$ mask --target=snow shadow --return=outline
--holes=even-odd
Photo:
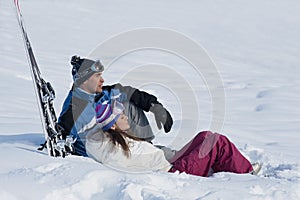
[[[44,136],[44,134],[34,133],[24,133],[26,134],[8,135],[0,135],[0,144],[6,144],[4,143],[12,144],[17,143],[31,145],[38,146],[45,141]]]

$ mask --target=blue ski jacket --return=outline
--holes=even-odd
[[[58,123],[63,129],[63,138],[70,135],[76,140],[74,144],[75,154],[87,156],[85,145],[87,135],[101,130],[96,124],[95,102],[103,101],[110,101],[111,98],[119,98],[118,100],[122,102],[126,100],[128,101],[137,107],[147,112],[148,112],[153,103],[154,104],[159,103],[156,97],[152,95],[129,86],[123,86],[121,84],[117,84],[110,86],[104,86],[102,94],[89,94],[81,89],[73,86],[63,104],[62,110],[58,119]]]

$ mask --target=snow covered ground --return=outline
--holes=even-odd
[[[300,2],[296,0],[207,1],[196,1],[192,0],[180,1],[123,1],[119,0],[112,2],[93,0],[88,1],[44,0],[20,0],[20,4],[29,36],[43,76],[52,83],[57,95],[55,106],[58,113],[72,81],[70,75],[71,67],[69,63],[71,55],[92,56],[104,42],[127,31],[154,28],[158,30],[167,30],[185,37],[203,47],[215,64],[224,87],[225,97],[217,99],[220,106],[217,114],[225,114],[224,124],[218,131],[228,136],[251,161],[260,161],[264,163],[261,173],[257,176],[220,173],[208,178],[198,177],[185,174],[158,173],[132,174],[116,171],[99,164],[88,158],[72,156],[65,158],[53,158],[42,152],[36,150],[39,144],[43,142],[43,135],[21,33],[18,26],[12,0],[0,0],[0,56],[1,60],[0,75],[1,84],[0,113],[0,155],[2,159],[0,167],[0,199],[175,199],[300,199],[300,157],[298,149],[300,142],[300,36]],[[200,74],[185,60],[192,52],[184,51],[185,56],[156,49],[144,49],[120,56],[109,65],[104,75],[107,85],[118,81],[155,93],[173,115],[175,122],[171,134],[164,134],[153,126],[157,136],[155,142],[178,149],[198,131],[210,129],[213,117],[213,105],[207,75]],[[173,39],[172,48],[186,49],[186,43]],[[138,34],[136,40],[121,41],[119,45],[129,47],[139,40]],[[150,41],[160,36],[151,35],[144,40]],[[158,38],[163,42],[170,38]],[[107,48],[98,50],[104,54]]]

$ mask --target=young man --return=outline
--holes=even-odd
[[[98,131],[103,131],[96,124],[95,102],[101,101],[103,102],[118,98],[122,100],[125,106],[125,113],[129,118],[130,124],[135,134],[134,136],[147,141],[151,142],[154,136],[148,121],[143,111],[151,111],[154,115],[159,129],[163,125],[165,132],[169,132],[172,126],[173,122],[172,118],[169,112],[158,102],[156,97],[152,95],[129,86],[122,86],[121,84],[117,84],[108,86],[103,86],[104,80],[102,74],[104,67],[99,60],[95,61],[89,59],[73,56],[71,60],[72,67],[72,72],[74,83],[63,105],[63,108],[59,118],[58,123],[63,129],[63,136],[72,135],[76,141],[74,144],[75,150],[75,154],[87,156],[85,146],[86,137],[90,134],[94,133]]]

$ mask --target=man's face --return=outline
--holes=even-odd
[[[95,73],[88,79],[84,82],[82,84],[80,87],[87,92],[91,94],[97,93],[101,93],[102,92],[102,88],[104,81],[103,77],[102,79],[102,73],[100,72],[96,72],[98,73]]]

